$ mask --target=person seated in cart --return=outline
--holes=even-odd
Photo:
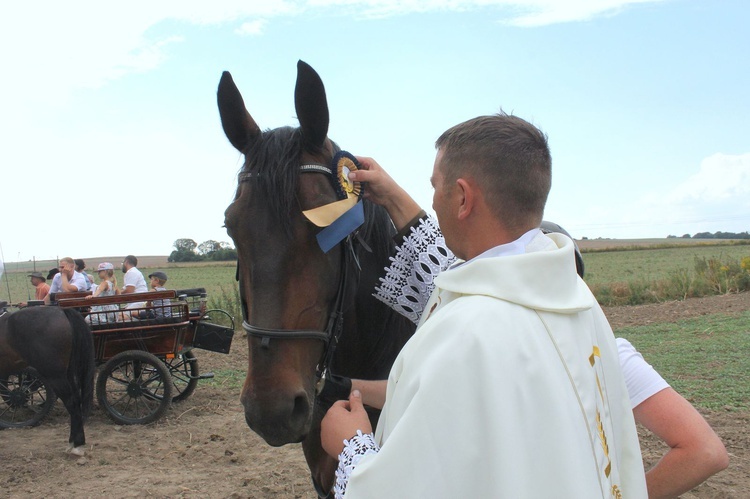
[[[38,272],[32,272],[29,276],[32,284],[35,289],[35,300],[39,301],[43,301],[49,292],[50,286],[46,282],[46,280],[42,273]],[[20,308],[24,308],[29,304],[26,302],[21,302],[16,305]]]
[[[101,282],[96,288],[93,294],[85,297],[87,299],[91,299],[98,297],[114,296],[120,293],[117,287],[117,280],[114,274],[114,267],[112,263],[108,262],[102,262],[97,266],[98,275]],[[97,305],[92,307],[90,314],[86,317],[86,321],[93,325],[117,321],[117,312],[119,309],[119,304],[108,304],[106,305]]]
[[[167,298],[163,299],[152,300],[145,302],[146,310],[135,310],[130,313],[132,319],[158,319],[171,318],[171,300]],[[167,291],[164,286],[168,279],[166,273],[161,271],[156,271],[149,275],[151,291]]]
[[[59,272],[54,276],[48,295],[44,298],[45,304],[51,303],[51,295],[62,292],[73,292],[86,291],[86,281],[82,274],[75,270],[75,263],[73,259],[69,257],[65,257],[59,260]]]

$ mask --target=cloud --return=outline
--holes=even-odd
[[[666,200],[670,203],[685,203],[700,202],[709,203],[724,202],[733,198],[743,198],[750,201],[750,153],[741,155],[729,155],[718,153],[704,159],[701,163],[699,171],[677,186],[667,195]]]
[[[261,35],[266,24],[267,24],[267,20],[263,19],[258,19],[243,23],[240,27],[235,30],[235,33],[241,36],[256,36]]]
[[[660,2],[665,0],[427,0],[310,0],[307,4],[308,8],[334,7],[340,9],[346,9],[346,13],[364,17],[372,17],[376,18],[428,12],[463,12],[480,9],[496,9],[501,23],[523,27],[536,27],[561,23],[587,21],[602,15],[613,15],[630,5],[635,4]]]

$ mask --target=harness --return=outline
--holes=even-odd
[[[349,281],[352,275],[349,270],[352,263],[359,264],[354,245],[354,239],[358,238],[358,234],[349,233],[340,244],[344,244],[341,261],[338,287],[333,307],[331,311],[324,331],[308,329],[277,329],[258,327],[243,320],[242,327],[248,335],[261,339],[261,347],[268,349],[271,339],[315,339],[325,342],[325,347],[316,369],[316,393],[320,394],[340,337],[343,331],[343,323],[345,296]],[[333,176],[335,171],[325,165],[313,163],[299,166],[300,173],[320,173]],[[259,178],[260,174],[256,172],[241,172],[238,178],[239,183]],[[238,260],[237,280],[239,281],[239,262]]]

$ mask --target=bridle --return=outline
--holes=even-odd
[[[261,339],[261,348],[269,348],[271,339],[315,339],[325,342],[325,347],[316,369],[316,391],[318,395],[322,389],[339,340],[343,330],[343,322],[345,298],[348,282],[351,277],[349,269],[353,261],[359,267],[354,245],[355,234],[350,234],[340,244],[344,245],[342,253],[337,293],[324,331],[304,329],[276,329],[259,327],[251,324],[243,319],[242,326],[248,335]],[[300,173],[321,173],[331,176],[333,173],[330,167],[322,164],[310,163],[299,166]],[[260,172],[240,172],[238,179],[240,183],[250,181],[260,177]],[[239,280],[239,260],[238,262],[237,280]]]

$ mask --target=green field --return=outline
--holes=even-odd
[[[750,410],[750,311],[737,316],[710,315],[674,323],[663,323],[646,326],[622,328],[614,331],[616,336],[626,338],[643,354],[645,359],[682,395],[695,405],[709,409]]]
[[[684,269],[692,270],[695,265],[695,258],[715,258],[721,260],[728,259],[739,260],[744,257],[750,257],[750,245],[724,246],[688,246],[676,248],[657,249],[648,249],[623,251],[584,252],[583,256],[585,268],[585,281],[591,286],[639,280],[659,280],[666,279],[677,270]]]

